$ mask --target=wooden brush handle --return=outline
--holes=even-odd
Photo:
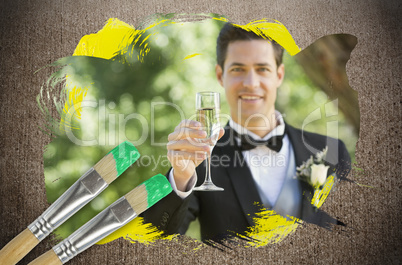
[[[35,247],[39,242],[39,241],[27,227],[26,229],[17,236],[7,244],[4,248],[0,250],[0,264],[5,265],[14,265],[19,261]]]
[[[51,249],[37,258],[33,261],[28,264],[29,265],[61,265],[63,264],[59,258],[52,249]]]

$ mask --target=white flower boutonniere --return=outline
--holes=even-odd
[[[329,147],[325,147],[322,152],[318,152],[315,156],[315,160],[313,156],[312,156],[305,162],[299,167],[297,167],[296,172],[297,177],[306,182],[310,184],[315,190],[319,190],[325,183],[327,179],[327,174],[329,167],[325,165],[325,158]]]
[[[325,166],[324,164],[315,164],[311,165],[311,175],[310,179],[311,183],[314,187],[319,187],[325,184],[327,176],[327,172],[329,168],[329,166]]]

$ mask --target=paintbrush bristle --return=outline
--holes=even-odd
[[[112,150],[93,167],[105,181],[109,184],[113,181],[119,176],[140,157],[138,150],[129,142],[126,141],[116,147]]]
[[[109,184],[114,181],[117,177],[116,163],[112,154],[108,154],[104,157],[93,167],[105,181]]]
[[[160,174],[158,174],[144,182],[131,191],[125,195],[126,200],[128,201],[136,213],[140,214],[152,206],[161,199],[167,195],[172,191],[172,187],[166,177]]]
[[[147,195],[147,191],[145,187],[145,185],[141,184],[127,194],[125,196],[126,199],[137,214],[139,214],[143,212],[148,208]]]

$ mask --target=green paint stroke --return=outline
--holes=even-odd
[[[356,166],[355,167],[356,163],[355,162],[352,166],[353,171],[354,170],[356,170],[359,172],[356,172],[358,177],[362,177],[363,176],[359,174],[364,173],[364,170],[363,169]],[[356,181],[351,181],[353,182],[359,186],[369,188],[373,188],[373,189],[377,187],[372,186],[359,183]]]
[[[140,154],[136,148],[133,144],[127,141],[125,141],[116,147],[107,154],[112,153],[116,163],[117,177],[119,176],[130,166],[140,157]]]
[[[143,183],[143,185],[145,185],[147,191],[148,209],[161,199],[170,193],[172,190],[171,186],[169,182],[166,177],[161,174],[157,174]]]

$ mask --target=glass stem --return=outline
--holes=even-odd
[[[207,160],[206,170],[206,174],[204,183],[211,183],[211,166],[210,155],[207,155],[206,162]]]

